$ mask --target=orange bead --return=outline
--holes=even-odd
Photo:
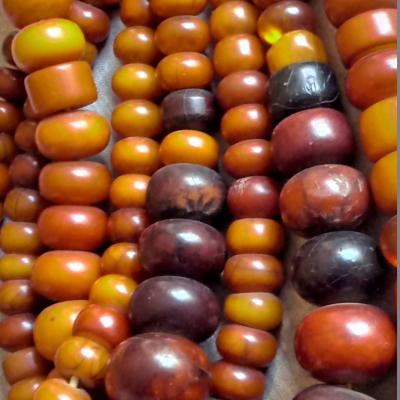
[[[379,209],[384,212],[392,215],[396,213],[397,209],[397,151],[390,153],[383,157],[373,166],[370,177],[370,183],[373,197]]]
[[[283,68],[295,63],[306,62],[311,62],[309,61],[324,63],[328,63],[328,59],[324,45],[320,38],[311,32],[304,30],[297,30],[284,34],[280,39],[280,40],[269,49],[266,56],[268,67],[271,74],[275,73]]]
[[[11,190],[7,195],[4,202],[4,212],[12,221],[27,222],[36,222],[40,214],[46,205],[45,201],[40,197],[39,193],[35,190],[19,187]]]
[[[116,178],[113,182],[110,189],[110,199],[112,204],[118,208],[133,207],[146,208],[146,197],[148,184],[150,180],[150,177],[146,175],[136,174],[125,174],[127,175],[122,175]]]
[[[160,23],[155,33],[155,43],[159,50],[166,55],[174,53],[191,51],[201,53],[205,51],[211,42],[211,36],[209,27],[206,21],[200,17],[187,15],[185,16],[178,16],[169,18]]]
[[[164,165],[178,163],[190,163],[202,165],[211,168],[215,168],[218,162],[219,148],[218,142],[214,138],[207,134],[199,131],[191,130],[179,130],[171,133],[164,138],[160,146],[160,154],[161,160]]]
[[[120,17],[122,21],[126,26],[143,25],[151,25],[154,21],[155,17],[151,9],[149,0],[121,0],[120,7]]]
[[[154,38],[154,31],[150,28],[143,26],[132,26],[121,31],[116,37],[114,43],[114,52],[116,57],[124,64],[135,63],[154,64],[160,59],[160,54],[156,46]]]
[[[130,137],[121,140],[114,145],[111,155],[111,161],[114,169],[120,173],[130,173],[151,175],[158,169],[160,165],[159,146],[157,142],[149,138],[139,137]]]
[[[97,47],[93,44],[87,41],[86,41],[84,53],[80,59],[81,60],[86,62],[92,66],[95,63],[98,53]]]
[[[179,15],[195,15],[201,13],[207,5],[207,0],[151,0],[150,5],[154,13],[160,17],[167,18]]]
[[[180,89],[193,88],[204,88],[210,85],[213,78],[213,67],[208,57],[200,53],[192,52],[183,52],[179,53],[175,53],[167,56],[157,65],[157,72],[160,84],[162,88],[168,91],[175,91]]]
[[[162,116],[159,106],[147,100],[136,99],[134,100],[129,100],[119,104],[114,108],[111,119],[111,124],[114,130],[122,137],[154,137],[158,135],[162,132]]]
[[[17,153],[17,148],[13,138],[10,134],[4,133],[0,133],[0,162],[11,162],[16,155]]]
[[[34,307],[35,307],[37,298],[36,298],[31,286],[29,280],[24,279],[22,280],[10,280],[3,283],[0,287],[0,311],[5,314],[8,315],[25,313],[33,311]]]
[[[11,180],[9,174],[8,167],[4,164],[0,163],[0,198],[3,198],[7,193],[11,185]]]
[[[216,44],[213,55],[213,61],[215,72],[222,77],[234,72],[244,70],[257,70],[261,69],[265,62],[264,59],[264,50],[262,44],[257,36],[249,34],[238,34],[225,37]]]
[[[5,132],[14,133],[15,130],[20,122],[22,121],[23,117],[22,112],[14,105],[6,101],[0,99],[0,132]]]
[[[0,279],[3,281],[23,279],[30,279],[32,269],[36,258],[30,255],[16,254],[4,254],[0,259]]]
[[[385,223],[382,229],[379,242],[381,251],[383,254],[387,262],[389,262],[392,266],[397,268],[397,214]]]
[[[51,66],[32,73],[25,78],[25,84],[29,100],[34,113],[42,117],[65,110],[82,107],[96,101],[97,97],[97,92],[90,66],[87,62],[81,61],[72,62]]]
[[[237,254],[253,253],[262,254],[278,254],[283,249],[284,243],[284,232],[282,226],[277,222],[271,219],[255,218],[247,218],[236,220],[229,225],[226,235],[226,241],[229,248],[232,253]]]
[[[27,378],[13,384],[10,388],[8,394],[7,400],[33,400],[37,391],[40,386],[45,380],[45,376],[37,376],[35,377]]]
[[[35,394],[34,400],[92,400],[88,393],[71,385],[67,382],[59,378],[51,378],[53,379],[48,379],[41,383]]]
[[[15,144],[23,151],[32,153],[36,153],[37,149],[35,141],[35,136],[37,124],[35,121],[29,120],[24,120],[17,126],[14,137]]]
[[[38,227],[35,223],[17,222],[6,222],[2,227],[0,233],[0,248],[6,253],[36,254],[42,250],[42,244],[39,236]]]
[[[9,68],[4,67],[0,67],[0,97],[11,102],[17,102],[22,101],[26,98],[26,94],[24,86],[24,79],[25,75],[20,71]]]
[[[40,157],[29,153],[21,154],[16,156],[10,165],[9,169],[9,173],[12,183],[16,186],[35,188],[38,186],[38,180],[41,169],[45,161]]]

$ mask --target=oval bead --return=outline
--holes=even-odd
[[[167,18],[179,15],[197,15],[203,11],[207,4],[207,0],[151,0],[150,4],[152,11],[158,16],[162,18]]]
[[[0,322],[0,348],[10,352],[14,352],[28,347],[33,346],[33,329],[35,322],[35,315],[28,313],[21,313],[3,318]]]
[[[14,140],[16,145],[22,150],[26,152],[34,153],[38,152],[35,140],[37,124],[36,122],[28,119],[21,122],[16,129],[14,136]]]
[[[4,100],[0,99],[0,131],[5,132],[13,133],[23,118],[22,112],[15,105]]]
[[[113,205],[118,208],[136,207],[145,208],[146,204],[147,189],[151,176],[139,174],[124,174],[126,175],[121,175],[115,179],[111,185],[110,192],[110,200]]]
[[[18,187],[11,190],[7,195],[4,201],[4,212],[7,217],[14,221],[29,222],[36,222],[41,212],[42,212],[46,205],[45,201],[40,196],[38,192],[34,190],[25,188]]]
[[[10,221],[2,225],[0,232],[0,246],[4,253],[38,254],[43,249],[37,223],[17,222]]]
[[[310,387],[304,390],[296,396],[293,400],[318,400],[322,399],[329,400],[336,400],[339,398],[342,400],[374,400],[373,398],[364,394],[350,390],[342,387],[327,385],[319,384]]]
[[[41,385],[45,380],[45,376],[37,376],[35,377],[27,378],[13,384],[10,388],[8,394],[7,400],[31,400]]]
[[[0,133],[0,162],[3,162],[8,163],[12,161],[16,155],[17,153],[17,147],[13,138],[10,134],[4,133]]]
[[[380,249],[385,258],[387,262],[389,262],[392,266],[397,268],[397,215],[386,222],[383,227],[381,231],[379,241]]]
[[[3,281],[13,280],[20,279],[30,279],[32,269],[36,258],[32,255],[14,254],[4,254],[0,259],[0,279]]]
[[[120,17],[123,23],[127,26],[142,25],[147,26],[151,25],[154,21],[155,17],[151,8],[149,0],[121,0],[120,7]]]
[[[26,96],[24,85],[24,79],[25,75],[21,72],[10,68],[2,67],[0,69],[0,97],[8,101],[12,102],[16,102],[23,101]]]
[[[8,315],[18,314],[35,311],[34,310],[37,303],[37,298],[32,288],[28,279],[23,279],[19,280],[10,280],[3,283],[0,287],[0,310],[3,314]]]
[[[37,155],[28,153],[24,153],[16,156],[10,165],[9,170],[9,175],[14,186],[26,187],[31,188],[36,188],[38,185],[39,174],[44,163],[44,159]]]

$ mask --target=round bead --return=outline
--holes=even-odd
[[[151,0],[150,5],[153,12],[158,16],[163,18],[167,18],[180,15],[197,15],[203,11],[207,4],[207,0]]]
[[[37,303],[37,300],[30,284],[30,281],[26,279],[22,279],[20,280],[12,280],[4,282],[0,287],[0,311],[6,315],[19,314],[33,311]]]
[[[14,137],[15,144],[23,151],[31,153],[36,153],[38,152],[35,140],[37,123],[34,121],[28,119],[23,121],[17,126]]]
[[[342,387],[327,385],[319,384],[310,387],[306,389],[297,395],[293,400],[319,400],[323,399],[328,400],[374,400],[373,398],[364,394],[357,392]]]
[[[24,100],[26,96],[24,85],[24,79],[25,75],[19,71],[10,68],[2,67],[0,69],[0,97],[11,102],[18,102]]]
[[[257,7],[261,10],[263,10],[270,6],[270,5],[280,1],[281,0],[252,0],[252,1],[256,6]]]
[[[3,198],[7,193],[11,185],[11,180],[9,174],[8,167],[4,164],[0,163],[0,198]]]
[[[120,7],[120,17],[123,23],[127,26],[144,25],[144,26],[151,25],[154,21],[155,17],[151,8],[149,0],[121,0]]]
[[[31,400],[37,391],[40,386],[46,379],[42,376],[37,376],[35,377],[27,378],[13,384],[10,388],[7,396],[7,400]]]
[[[23,118],[21,111],[14,105],[6,101],[0,99],[0,131],[3,132],[13,133]]]
[[[76,400],[90,400],[92,399],[86,391],[74,387],[60,377],[57,378],[47,379],[44,382],[43,381],[35,392],[35,396],[36,400],[42,400],[53,399],[58,400],[63,398],[67,399]]]
[[[7,351],[12,352],[33,346],[33,329],[35,322],[35,315],[28,313],[21,313],[3,318],[0,322],[0,348]]]
[[[15,157],[9,168],[9,175],[14,186],[19,186],[23,187],[36,188],[38,185],[39,175],[42,167],[44,163],[43,159],[33,154],[26,153],[24,154],[20,154]]]
[[[85,50],[83,55],[81,58],[82,61],[85,61],[93,67],[98,55],[98,51],[97,47],[93,44],[87,41],[86,40]]]
[[[7,163],[12,161],[16,155],[17,151],[17,148],[13,138],[10,134],[4,133],[0,133],[0,162],[4,162]]]
[[[20,279],[30,279],[32,269],[35,261],[35,257],[30,255],[16,254],[4,254],[0,259],[0,279],[3,281],[13,280]]]
[[[389,262],[392,266],[397,268],[397,215],[386,222],[383,227],[380,236],[379,242],[381,251],[383,254],[387,262]]]
[[[112,184],[110,190],[110,200],[113,205],[118,208],[134,207],[145,208],[146,206],[146,202],[147,188],[150,180],[150,176],[138,174],[127,174],[117,177]]]
[[[40,239],[37,225],[33,223],[21,222],[11,222],[4,223],[0,231],[0,246],[4,253],[39,254],[43,247]]]

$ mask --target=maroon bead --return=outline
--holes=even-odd
[[[39,157],[32,154],[25,153],[27,154],[21,154],[16,156],[11,164],[10,163],[9,173],[14,186],[18,186],[32,188],[37,188],[39,176],[41,169],[44,164],[43,160]]]
[[[361,393],[341,387],[321,384],[317,384],[304,390],[296,396],[293,400],[376,400],[371,397]]]

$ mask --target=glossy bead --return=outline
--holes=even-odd
[[[281,0],[252,0],[252,1],[259,9],[263,10],[270,6],[270,5],[280,1]]]
[[[160,277],[150,278],[138,286],[133,295],[130,302],[130,317],[132,328],[134,333],[162,332],[180,335],[197,342],[204,341],[214,333],[219,323],[220,317],[220,309],[217,298],[209,288],[202,284],[193,280],[181,277],[161,276]],[[181,293],[177,297],[176,293]]]
[[[31,119],[33,120],[37,120],[41,118],[40,114],[36,113],[33,109],[30,101],[28,97],[27,97],[23,105],[23,111],[22,109],[25,118]]]
[[[76,300],[57,303],[45,308],[36,318],[34,330],[34,339],[35,347],[42,356],[48,360],[53,361],[57,350],[62,343],[67,339],[72,336],[73,325],[78,315],[88,304],[88,302],[83,300]]]
[[[262,175],[268,174],[273,170],[274,166],[272,158],[272,149],[269,141],[262,139],[251,139],[236,143],[228,148],[224,155],[223,160],[224,169],[234,178],[242,178],[247,176]]]
[[[12,52],[13,58],[18,68],[27,73],[30,73],[50,66],[80,59],[85,49],[85,38],[79,26],[73,22],[66,19],[48,19],[37,22],[26,27],[19,32],[12,41]]]
[[[141,63],[135,63],[133,64],[127,64],[120,67],[113,75],[111,84],[114,92],[121,100],[141,99],[153,101],[158,99],[160,97],[161,91],[155,69],[149,65]]]
[[[301,1],[295,0],[286,0],[271,4],[265,9],[260,16],[257,23],[259,37],[268,45],[273,45],[279,41],[284,34],[290,32],[290,31],[303,30],[314,32],[316,24],[314,10],[307,4]]]
[[[35,317],[33,314],[25,313],[5,317],[0,322],[0,348],[10,352],[18,351],[27,347],[33,346],[33,327],[35,323]]]
[[[5,132],[14,133],[14,132],[18,125],[22,120],[22,114],[20,110],[14,105],[4,100],[0,100],[0,131]]]
[[[362,112],[359,123],[359,130],[364,152],[371,161],[376,161],[387,154],[397,149],[397,96],[389,97],[374,104]]]
[[[85,0],[86,3],[90,4],[103,9],[109,8],[114,6],[118,5],[121,0]]]
[[[287,227],[303,235],[311,235],[334,230],[354,229],[364,221],[367,215],[370,199],[367,181],[360,172],[350,167],[334,164],[326,164],[309,168],[297,174],[289,180],[283,188],[280,197],[280,206],[282,219]]]
[[[75,160],[88,157],[96,154],[100,152],[107,146],[110,136],[110,128],[107,120],[101,115],[97,113],[89,111],[75,111],[77,112],[64,113],[42,120],[39,124],[36,131],[36,143],[39,150],[43,155],[53,160],[62,161]],[[57,131],[57,135],[53,134]]]
[[[209,377],[208,373],[209,367],[207,356],[201,348],[185,338],[163,333],[150,333],[135,336],[122,343],[113,354],[105,381],[107,393],[111,398],[122,398],[158,400],[167,400],[179,396],[179,400],[202,400],[208,398],[209,386]],[[165,360],[174,360],[174,362],[165,362]]]
[[[0,246],[4,253],[38,254],[42,249],[42,244],[39,236],[38,227],[35,223],[19,222],[11,222],[4,223],[0,232]]]
[[[81,61],[75,61],[73,62],[55,65],[39,70],[28,75],[25,81],[25,85],[30,103],[34,113],[40,116],[44,116],[65,110],[82,107],[96,101],[97,97],[97,92],[90,66],[87,62]],[[63,92],[63,96],[58,95]]]
[[[383,254],[387,262],[389,262],[392,266],[397,267],[397,215],[386,222],[381,230],[379,242],[381,251]]]
[[[161,56],[156,46],[154,38],[154,31],[150,28],[143,26],[132,26],[121,31],[116,37],[114,41],[114,51],[115,55],[123,64],[136,63],[153,64],[157,62]]]
[[[167,18],[176,16],[181,15],[195,15],[201,13],[207,4],[207,0],[151,0],[150,5],[153,12],[158,16],[163,18]]]
[[[9,174],[11,179],[14,186],[18,186],[30,188],[35,188],[38,186],[38,182],[40,171],[43,165],[43,159],[33,154],[26,153],[24,154],[20,154],[15,157],[9,168]]]
[[[113,168],[118,172],[122,174],[130,173],[151,175],[158,169],[160,165],[159,146],[157,142],[149,138],[143,137],[128,137],[117,142],[114,146],[111,153],[111,160]]]
[[[7,400],[33,400],[34,397],[37,391],[40,386],[45,380],[44,376],[34,376],[36,377],[27,378],[13,384],[10,388],[8,394]]]
[[[317,236],[302,245],[297,251],[292,261],[294,267],[293,284],[299,295],[311,303],[319,305],[348,302],[364,302],[373,296],[382,285],[386,268],[381,263],[377,251],[377,244],[373,238],[362,233],[347,231],[340,231],[327,233]]]
[[[240,71],[230,74],[222,79],[217,86],[216,96],[220,106],[225,110],[244,104],[255,103],[265,104],[267,100],[268,79],[266,75],[258,71],[252,71]]]
[[[213,67],[208,57],[200,53],[192,52],[182,52],[168,55],[161,60],[157,67],[157,74],[161,87],[165,90],[170,92],[181,89],[192,88],[205,88],[211,84],[213,77]]]
[[[257,36],[249,34],[238,34],[228,36],[217,42],[213,55],[213,62],[215,71],[219,76],[224,77],[231,73],[243,70],[259,70],[264,64],[264,50],[262,44]]]
[[[32,270],[31,283],[33,289],[42,296],[53,301],[82,300],[87,299],[92,285],[100,277],[100,257],[95,254],[78,251],[49,251],[38,257]]]
[[[35,141],[35,137],[37,124],[35,121],[29,120],[28,119],[23,121],[17,126],[14,137],[15,144],[19,147],[18,148],[26,152],[37,153],[37,149]]]
[[[12,45],[12,41],[18,32],[18,31],[14,30],[4,35],[3,42],[1,46],[1,52],[4,59],[7,62],[12,66],[16,66],[12,58],[12,53],[11,49]],[[4,9],[4,4],[3,7]]]
[[[48,379],[41,383],[35,393],[35,400],[61,400],[65,399],[72,400],[91,400],[91,398],[87,392],[81,389],[76,388],[60,378],[54,379]]]
[[[8,101],[13,102],[18,102],[24,100],[26,96],[24,85],[24,79],[25,75],[19,71],[10,68],[2,67],[0,69],[0,97]]]
[[[168,18],[159,24],[155,32],[155,44],[161,52],[167,55],[174,53],[191,51],[201,53],[205,51],[209,45],[211,41],[210,29],[206,21],[200,17],[187,15],[185,16],[179,16]]]
[[[30,255],[16,254],[4,254],[0,259],[0,279],[3,281],[23,279],[29,279],[31,274],[32,269],[35,261],[35,257]]]
[[[376,204],[380,210],[391,215],[395,214],[397,211],[397,151],[390,153],[383,157],[373,166],[370,177],[370,184],[373,197]]]
[[[275,357],[277,349],[277,341],[270,333],[236,324],[229,324],[223,326],[219,332],[216,344],[219,352],[224,359],[236,364],[258,368],[263,368],[269,365]]]
[[[216,108],[213,94],[207,90],[199,89],[183,89],[168,94],[163,100],[161,106],[163,120],[163,124],[165,131],[170,132],[185,129],[197,130],[205,132],[213,132],[216,121]]]
[[[44,244],[49,247],[56,250],[76,250],[89,251],[97,249],[104,243],[106,236],[107,215],[99,208],[84,206],[53,206],[46,209],[41,213],[38,223],[40,237]]]
[[[7,163],[12,161],[16,155],[17,153],[17,148],[13,138],[10,134],[4,133],[0,133],[0,162],[4,162]]]
[[[211,226],[198,221],[182,219],[167,219],[169,220],[160,221],[152,225],[145,230],[140,238],[139,246],[140,250],[140,258],[144,269],[150,273],[156,275],[177,275],[199,280],[204,280],[217,274],[222,271],[225,259],[225,245],[223,236]]]
[[[344,164],[351,160],[355,149],[355,143],[353,133],[345,115],[335,110],[326,108],[317,108],[306,110],[293,114],[282,121],[275,127],[272,135],[271,142],[274,161],[278,170],[284,174],[290,176],[302,170],[314,165],[331,163]]]
[[[0,198],[3,198],[7,193],[11,185],[11,179],[10,179],[8,167],[4,164],[0,163]]]
[[[146,204],[146,200],[147,188],[150,180],[150,176],[138,174],[125,174],[118,177],[113,181],[110,190],[110,200],[113,205],[118,208],[134,207],[145,208]]]
[[[238,219],[243,218],[275,218],[279,213],[279,197],[280,187],[277,182],[270,178],[265,176],[251,176],[236,180],[229,188],[227,198],[227,203],[229,210],[233,217]]]
[[[33,291],[29,280],[25,279],[19,280],[10,280],[3,283],[0,287],[0,310],[3,314],[10,315],[31,312],[34,308],[37,303],[37,299]]]
[[[85,49],[83,54],[81,58],[82,61],[85,61],[92,66],[93,66],[95,62],[98,55],[98,50],[96,46],[90,42],[86,41],[85,45]]]
[[[89,161],[72,161],[68,162],[49,163],[42,169],[39,179],[39,186],[40,194],[46,199],[56,204],[85,205],[89,205],[99,203],[105,201],[108,197],[112,179],[110,171],[102,164]]]
[[[397,51],[394,49],[380,51],[362,58],[353,64],[348,73],[346,83],[346,90],[348,98],[352,105],[357,108],[363,110],[382,100],[389,97],[396,96],[397,92]]]
[[[373,398],[364,394],[357,392],[342,387],[327,385],[319,384],[310,387],[304,390],[296,396],[293,400],[323,400],[321,399],[330,400],[374,400]]]
[[[211,370],[212,386],[212,391],[217,396],[229,400],[261,400],[265,390],[265,378],[263,373],[258,370],[234,364],[224,361],[219,361],[214,364]]]
[[[389,318],[382,310],[370,305],[354,303],[342,303],[317,309],[306,316],[298,327],[295,340],[295,346],[296,356],[300,364],[317,379],[336,384],[357,383],[365,383],[377,378],[385,376],[395,360],[396,346],[396,333],[393,324]]]
[[[223,282],[230,292],[236,293],[257,292],[276,292],[282,287],[284,280],[284,276],[283,265],[276,257],[263,254],[239,254],[228,259],[225,265],[223,276]]]
[[[123,23],[127,26],[142,25],[146,26],[151,25],[155,18],[155,17],[151,8],[149,0],[121,0],[120,7],[120,17]]]

